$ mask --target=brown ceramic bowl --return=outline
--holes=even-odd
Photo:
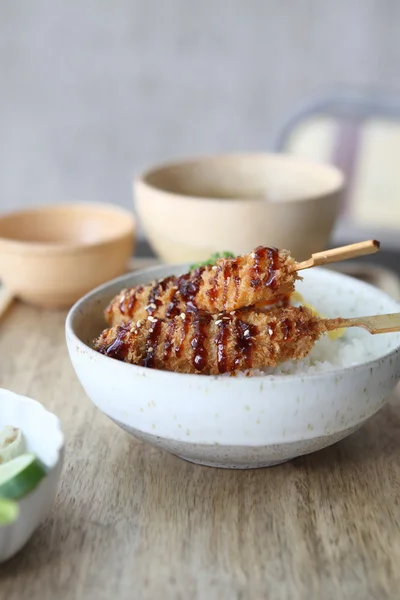
[[[221,251],[240,253],[248,252],[258,245],[267,245],[289,249],[297,260],[307,259],[312,253],[325,249],[340,209],[344,178],[340,171],[331,166],[309,162],[288,155],[270,154],[233,154],[193,159],[155,167],[145,173],[134,182],[134,190],[137,210],[149,240],[158,255],[166,262],[194,262],[208,258],[211,253]]]
[[[10,294],[30,303],[49,308],[65,308],[71,306],[76,300],[96,286],[124,273],[133,251],[136,227],[133,215],[129,212],[109,204],[92,204],[82,203],[49,206],[0,215],[0,279]]]

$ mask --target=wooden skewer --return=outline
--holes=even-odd
[[[298,271],[334,262],[337,262],[362,256],[375,253],[380,249],[380,242],[375,240],[370,240],[361,242],[325,251],[312,254],[311,258],[305,261],[296,264],[296,271]]]
[[[394,314],[389,314],[369,316],[344,319],[342,318],[323,320],[326,326],[328,331],[348,327],[361,327],[367,329],[372,334],[377,334],[395,332],[400,331],[400,313],[392,313]]]

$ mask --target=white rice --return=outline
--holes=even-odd
[[[325,333],[315,345],[311,352],[302,360],[297,361],[293,360],[281,364],[273,368],[255,369],[239,372],[235,375],[239,377],[260,376],[271,376],[279,378],[283,378],[289,375],[302,376],[352,367],[375,360],[400,347],[400,333],[386,333],[382,335],[373,335],[361,328],[348,328],[340,338],[332,339]],[[333,318],[337,316],[350,317],[362,315],[384,314],[397,311],[392,302],[369,292],[355,282],[354,286],[350,285],[351,279],[342,282],[337,275],[323,269],[312,269],[303,273],[304,280],[297,283],[297,299],[292,297],[293,305],[297,306],[301,304],[317,310],[319,315],[325,318]]]
[[[375,345],[366,343],[366,337],[369,336],[366,332],[353,330],[345,333],[342,337],[332,341],[327,335],[323,336],[315,345],[310,353],[302,360],[297,361],[293,360],[281,364],[276,367],[270,367],[263,369],[252,369],[248,371],[237,373],[237,377],[243,377],[269,375],[279,376],[292,375],[301,375],[334,370],[367,362],[377,357],[377,350]]]

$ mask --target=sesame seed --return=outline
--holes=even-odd
[[[150,328],[149,332],[151,333],[154,332],[154,328]]]
[[[142,324],[142,320],[138,320],[136,324],[137,328],[140,328]]]
[[[250,336],[250,332],[248,328],[244,333],[244,337],[247,338],[251,337]]]
[[[226,316],[222,317],[222,320],[230,320],[230,318]]]
[[[235,315],[235,311],[230,311],[231,316],[232,315]]]
[[[149,347],[148,350],[148,352],[151,352],[149,353],[153,352],[154,348],[153,347]]]
[[[217,264],[216,266],[215,264],[212,268],[213,270],[217,270],[218,268]]]
[[[253,251],[251,254],[251,258],[254,258],[252,259],[256,258],[256,255]]]
[[[273,329],[270,327],[268,327],[268,332],[271,337],[273,333]]]
[[[153,323],[155,323],[159,320],[158,319],[152,316],[148,316],[148,320]]]
[[[155,310],[157,307],[155,303],[152,303],[148,304],[145,308],[146,311],[153,310]]]
[[[217,319],[219,320],[215,321],[215,324],[218,325],[222,322],[222,319]]]
[[[180,318],[183,320],[187,319],[186,318],[186,314],[182,312],[180,315]]]

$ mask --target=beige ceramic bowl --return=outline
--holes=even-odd
[[[344,178],[340,171],[333,167],[304,161],[285,155],[263,154],[245,154],[207,157],[156,167],[146,172],[133,183],[137,209],[149,241],[159,256],[167,263],[203,260],[213,252],[226,250],[236,253],[246,253],[258,245],[268,245],[289,249],[298,261],[305,259],[312,253],[325,249],[340,209]]]
[[[71,306],[77,299],[97,285],[124,273],[134,245],[135,223],[133,215],[129,212],[109,204],[89,204],[83,203],[50,206],[16,212],[0,216],[0,278],[9,293],[30,303],[49,308],[61,308]]]

